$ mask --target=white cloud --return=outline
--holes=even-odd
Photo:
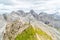
[[[44,11],[48,13],[52,13],[56,11],[55,10],[59,11],[60,13],[59,9],[60,11],[60,0],[9,0],[11,4],[12,3],[11,5],[5,5],[4,3],[0,3],[0,11],[3,10],[1,11],[6,10],[4,11],[9,10],[8,12],[14,10],[20,9],[24,10],[28,10],[27,11],[32,9],[40,11]],[[5,2],[8,4],[6,1],[8,0],[6,0]]]
[[[9,6],[2,4],[0,4],[0,14],[7,12],[9,13],[10,12],[13,10],[12,6],[7,5]]]
[[[36,5],[34,5],[33,9],[37,10],[44,11],[48,13],[54,13],[56,9],[57,11],[60,10],[60,1],[58,0],[51,0],[49,1],[41,1],[40,0],[41,4],[39,4],[39,0]]]

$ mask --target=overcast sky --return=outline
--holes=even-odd
[[[13,11],[14,9],[14,11],[20,9],[21,10],[28,11],[32,9],[33,9],[38,12],[43,11],[51,14],[52,13],[56,12],[56,11],[60,12],[60,0],[0,0],[0,15],[2,13],[9,12]]]

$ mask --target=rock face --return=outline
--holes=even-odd
[[[19,10],[16,12],[13,11],[12,13],[9,14],[3,14],[3,16],[6,21],[10,21],[10,22],[16,20],[16,19],[20,19],[20,17],[29,17],[29,18],[34,19],[40,21],[46,24],[46,23],[51,26],[56,28],[57,27],[57,28],[60,28],[60,16],[55,13],[55,14],[47,14],[47,13],[41,12],[40,14],[35,13],[34,10],[31,10],[29,13],[25,13],[24,11],[21,10]],[[31,16],[33,16],[31,17]],[[32,18],[33,17],[33,18]]]
[[[3,15],[1,15],[0,20],[1,22],[0,22],[0,27],[3,27],[1,28],[1,31],[0,31],[1,33],[0,33],[1,35],[0,35],[1,37],[0,38],[2,38],[3,35],[3,39],[0,40],[60,40],[60,33],[54,28],[53,27],[57,27],[57,28],[60,28],[59,26],[60,26],[59,22],[60,23],[60,20],[57,19],[55,20],[55,18],[54,18],[55,16],[53,16],[52,14],[40,13],[40,14],[35,13],[34,10],[31,10],[30,12],[26,13],[24,11],[21,10],[19,10],[16,12],[13,11],[12,13],[9,14],[3,14]],[[59,25],[57,26],[57,25]],[[4,30],[5,30],[5,31]],[[4,31],[4,32],[3,32]]]
[[[6,21],[4,19],[3,15],[0,15],[0,40],[2,40],[3,35],[3,31],[4,31],[6,25]]]
[[[60,18],[58,18],[57,18],[56,14],[45,14],[47,13],[43,14],[45,13],[40,13],[39,16],[41,17],[41,21],[45,23],[48,22],[50,22],[48,23],[54,27],[60,28],[59,22],[60,22],[60,20],[59,20]]]
[[[22,22],[16,20],[16,21],[13,22],[9,24],[7,24],[6,28],[6,32],[4,33],[3,40],[14,40],[14,39],[18,33],[20,33],[27,27],[29,27],[27,25],[23,24],[22,23]]]
[[[59,36],[60,38],[60,34],[58,32],[54,32],[57,31],[53,29],[44,24],[44,23],[33,20],[35,21],[33,21],[27,22],[29,21],[25,22],[27,21],[20,21],[23,20],[28,20],[26,19],[20,19],[22,20],[17,20],[13,22],[7,24],[6,26],[6,30],[3,37],[3,40],[60,40]],[[52,32],[52,30],[53,30],[53,31]],[[58,34],[59,34],[59,35],[58,36]]]

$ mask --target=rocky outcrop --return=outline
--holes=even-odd
[[[54,16],[52,16],[52,14],[40,13],[39,15],[37,13],[34,12],[34,10],[31,10],[30,12],[26,13],[24,11],[21,10],[19,10],[15,12],[14,10],[12,13],[9,14],[3,14],[3,15],[0,15],[1,17],[0,17],[0,29],[2,30],[0,31],[0,36],[2,38],[2,36],[3,36],[3,40],[15,40],[16,37],[20,38],[17,36],[18,34],[22,36],[21,34],[23,34],[24,35],[23,32],[25,33],[25,31],[23,31],[29,29],[29,25],[32,25],[32,29],[33,29],[32,31],[34,30],[34,31],[36,31],[36,28],[37,30],[39,29],[39,30],[41,29],[44,32],[52,38],[52,40],[60,40],[60,33],[54,28],[53,27],[60,28],[60,24],[59,24],[60,22],[59,20],[56,20],[54,19]],[[40,38],[43,38],[44,37],[46,40],[48,39],[48,36],[47,39],[44,36],[43,37],[41,37],[41,35],[39,36],[38,33],[36,34],[36,32],[35,32],[35,34],[38,40],[40,40]],[[30,36],[27,36],[30,37]],[[41,39],[44,40],[44,39]],[[35,27],[33,28],[33,27]],[[35,28],[35,30],[34,29]],[[3,35],[4,34],[4,35]],[[26,36],[26,35],[25,35]],[[46,36],[46,35],[45,35]],[[16,40],[17,40],[17,39]]]
[[[23,20],[28,20],[26,19],[20,19],[22,20],[17,20],[13,22],[7,24],[6,26],[6,30],[3,37],[3,40],[29,40],[27,39],[32,40],[49,40],[47,39],[52,40],[60,40],[60,35],[57,30],[57,33],[56,31],[53,27],[53,29],[49,27],[43,23],[35,20],[33,21],[28,21],[30,22],[26,21],[20,21]]]

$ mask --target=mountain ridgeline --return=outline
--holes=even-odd
[[[0,34],[1,35],[0,38],[2,40],[60,40],[60,31],[59,33],[60,29],[60,16],[56,14],[49,14],[42,12],[38,14],[33,10],[30,10],[30,12],[26,12],[26,14],[24,11],[20,10],[16,11],[14,11],[9,14],[8,13],[4,14],[1,15],[0,20],[1,22],[0,23],[3,23],[1,24],[0,25],[0,29],[2,30]]]
[[[9,14],[3,14],[3,16],[6,21],[10,21],[11,20],[12,21],[17,18],[18,19],[20,18],[18,16],[22,17],[33,16],[34,18],[35,19],[44,23],[47,24],[52,25],[50,26],[59,28],[60,26],[59,22],[60,24],[60,15],[56,15],[59,13],[51,14],[49,14],[42,12],[38,14],[33,10],[29,11],[31,12],[25,13],[24,11],[20,10],[16,11],[18,12],[14,12],[14,11]],[[14,16],[17,15],[17,17]],[[14,18],[13,19],[13,17],[14,17]],[[32,19],[32,18],[31,17],[31,19]]]

